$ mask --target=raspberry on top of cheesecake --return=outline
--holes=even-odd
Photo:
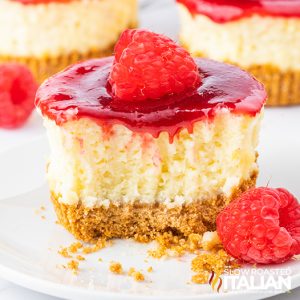
[[[300,46],[300,1],[289,0],[285,1],[277,0],[248,0],[244,1],[230,0],[177,0],[181,19],[180,41],[195,56],[206,57],[220,61],[233,63],[250,72],[264,84],[268,93],[268,100],[267,104],[272,105],[300,104],[300,56],[298,50]]]
[[[43,116],[52,151],[48,168],[48,176],[52,198],[60,222],[77,237],[86,241],[92,241],[100,237],[154,237],[159,233],[172,230],[185,235],[214,229],[216,216],[222,207],[238,194],[255,184],[258,168],[256,162],[259,127],[266,95],[263,86],[247,73],[233,66],[205,59],[192,59],[189,53],[168,38],[145,30],[125,30],[115,48],[115,57],[91,60],[74,65],[48,79],[37,91],[36,106]]]

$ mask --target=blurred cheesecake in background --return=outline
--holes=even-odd
[[[124,29],[134,27],[137,23],[137,0],[0,0],[0,62],[13,61],[27,64],[40,82],[69,65],[79,60],[110,55],[120,34]]]
[[[247,0],[243,1],[233,0],[177,0],[180,12],[181,22],[180,41],[195,56],[202,56],[235,64],[250,72],[265,84],[268,94],[268,105],[288,105],[300,103],[300,1],[288,0],[284,1],[276,0]]]

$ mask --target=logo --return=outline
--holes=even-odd
[[[213,290],[218,292],[219,293],[222,286],[223,281],[221,277],[213,271],[212,271],[211,275],[209,279],[209,286],[210,284]]]
[[[209,278],[208,283],[212,288],[216,292],[227,292],[247,290],[249,292],[261,292],[270,293],[276,291],[286,292],[291,290],[292,285],[291,278],[291,272],[290,268],[283,269],[277,268],[268,269],[259,268],[226,270],[222,279],[216,272],[212,272]]]

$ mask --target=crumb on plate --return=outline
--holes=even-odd
[[[82,255],[77,255],[76,259],[77,257],[77,260],[82,261],[86,260],[85,257],[81,256]]]
[[[122,263],[112,261],[110,264],[109,268],[110,272],[114,273],[115,274],[123,274],[123,268],[121,264]]]
[[[236,259],[232,258],[229,254],[226,253],[224,249],[221,249],[216,251],[212,251],[208,253],[201,253],[196,256],[192,261],[191,266],[192,271],[196,273],[192,278],[192,282],[200,284],[207,283],[209,275],[213,272],[219,276],[224,273],[224,271],[232,269],[238,269],[239,265]]]
[[[58,254],[59,254],[64,257],[67,258],[71,258],[71,256],[68,251],[68,248],[66,247],[61,248],[59,251],[58,249]]]
[[[79,249],[81,249],[83,246],[84,245],[80,242],[74,242],[76,243],[72,243],[68,248],[69,252],[73,253],[77,253]]]
[[[183,237],[175,235],[171,232],[167,232],[160,235],[155,239],[158,244],[157,249],[147,251],[150,257],[156,258],[160,258],[164,256],[171,256],[179,257],[183,255],[188,252],[189,253],[196,253],[201,247],[202,235],[196,234],[191,234],[187,237]]]
[[[79,266],[79,262],[74,260],[72,260],[68,262],[67,267],[67,268],[73,272],[73,274],[77,275],[78,274]]]
[[[111,244],[111,241],[107,242],[108,241],[104,238],[99,238],[97,242],[96,241],[95,245],[90,246],[86,247],[84,247],[82,251],[84,252],[82,253],[88,254],[96,252],[101,249],[105,248],[106,246]]]
[[[140,281],[144,281],[145,279],[144,275],[140,272],[135,270],[135,268],[131,267],[128,272],[128,275],[134,278],[134,280],[139,282]]]

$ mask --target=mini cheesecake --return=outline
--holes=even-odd
[[[115,43],[123,29],[134,27],[137,22],[137,0],[131,0],[18,0],[0,0],[0,62],[12,61],[24,63],[29,66],[40,82],[51,75],[80,60],[96,57],[111,55]]]
[[[258,172],[256,149],[266,93],[262,85],[247,73],[234,66],[202,58],[191,59],[201,80],[199,86],[175,94],[169,93],[157,99],[147,99],[140,101],[124,101],[116,97],[109,80],[115,57],[89,60],[72,66],[45,81],[37,92],[36,105],[43,117],[52,151],[47,170],[52,200],[59,220],[68,230],[81,240],[92,242],[100,237],[111,238],[117,237],[124,238],[133,237],[137,239],[154,238],[157,234],[170,231],[186,236],[192,233],[200,233],[215,229],[216,216],[222,208],[240,193],[255,185]],[[147,47],[136,42],[131,43],[139,50]],[[154,53],[142,55],[140,62],[147,55],[153,59]],[[124,57],[130,52],[125,50],[120,57]],[[123,38],[127,43],[129,38]]]
[[[194,56],[207,57],[220,61],[233,63],[250,72],[264,84],[268,92],[268,105],[288,105],[300,103],[300,57],[299,53],[300,43],[300,1],[260,0],[247,1],[227,0],[177,0],[181,19],[180,41]]]

